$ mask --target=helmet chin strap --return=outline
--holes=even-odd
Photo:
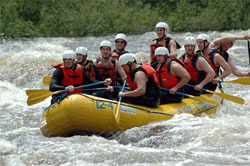
[[[207,49],[209,45],[205,46],[205,42],[208,40],[204,40],[204,46],[203,50],[200,51],[203,53],[204,53],[205,49]]]

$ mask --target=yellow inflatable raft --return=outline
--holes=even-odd
[[[175,103],[171,104],[161,105],[157,108],[151,108],[125,103],[122,102],[120,108],[120,122],[121,123],[117,124],[114,117],[113,112],[117,107],[118,103],[117,101],[110,100],[84,94],[73,94],[64,99],[59,103],[55,103],[45,110],[42,116],[40,123],[41,130],[44,136],[48,137],[61,136],[68,136],[78,134],[85,134],[89,135],[92,134],[96,134],[109,135],[121,130],[124,130],[145,125],[155,121],[168,120],[172,118],[176,114],[184,113],[188,113],[197,116],[201,116],[202,113],[211,114],[216,113],[216,108],[218,105],[198,101],[190,98],[186,98],[180,103]],[[221,101],[221,99],[215,95],[208,94],[204,94],[203,97],[213,98],[218,101]]]

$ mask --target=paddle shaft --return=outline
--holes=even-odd
[[[120,118],[120,106],[122,98],[120,95],[119,99],[117,109],[114,114],[115,116],[114,115],[116,123],[119,124]],[[123,84],[122,91],[120,92],[124,92],[125,86],[126,86],[126,82],[125,80]]]
[[[229,94],[218,92],[213,91],[202,88],[201,90],[209,93],[216,94],[216,95],[228,100],[239,104],[244,104],[244,99],[240,97],[231,95]],[[193,88],[196,86],[189,84],[185,84],[188,86]]]
[[[217,101],[211,99],[201,96],[195,96],[187,94],[177,91],[174,93],[180,95],[191,98],[194,100],[197,100],[201,102],[205,102],[210,103],[217,105],[218,105]],[[164,90],[169,91],[169,89],[167,88],[160,87],[161,90]]]
[[[186,94],[178,91],[176,91],[175,94],[178,94],[186,97],[190,97],[191,95]],[[164,90],[169,91],[169,89],[167,88],[160,87],[161,90]]]
[[[74,88],[74,90],[82,88],[86,88],[91,86],[98,85],[105,83],[105,81],[100,81],[102,82],[98,82],[94,83],[81,86],[77,87]],[[61,93],[69,91],[69,89],[65,89],[65,90],[58,91],[56,92]]]

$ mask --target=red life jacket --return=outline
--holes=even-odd
[[[197,61],[200,56],[201,55],[194,55],[185,59],[186,54],[185,54],[180,57],[180,58],[184,63],[184,67],[188,72],[189,73],[191,78],[190,81],[195,82],[198,84],[199,83],[205,78],[205,73],[206,72],[197,70],[196,65]]]
[[[92,80],[96,80],[96,74],[94,70],[93,61],[87,60],[87,63],[85,65],[81,65],[85,72],[88,77]]]
[[[73,85],[75,87],[82,85],[83,85],[83,77],[82,68],[78,63],[75,70],[69,69],[64,67],[64,65],[59,66],[62,71],[64,76],[63,75],[62,85],[65,86]],[[82,93],[83,91],[83,89],[82,88],[74,90],[74,92],[66,92],[69,93]]]
[[[132,81],[131,74],[129,72],[125,71],[125,72],[127,75],[127,82],[129,85],[131,90],[135,90],[137,88],[137,84],[136,83]]]
[[[118,60],[119,60],[119,57],[124,54],[129,52],[125,51],[121,52],[123,53],[119,53],[115,50],[117,49],[113,50],[112,55],[111,55],[113,59]]]
[[[178,84],[179,80],[177,76],[170,74],[170,71],[171,65],[173,61],[171,60],[168,64],[162,65],[157,67],[156,71],[158,80],[159,81],[159,85],[162,87],[167,88],[169,89],[174,87]]]
[[[134,79],[135,73],[141,69],[145,72],[148,78],[148,79],[152,78],[153,82],[158,85],[159,83],[156,75],[156,71],[147,63],[145,63],[143,64],[132,73],[131,75],[127,73],[128,77],[128,83],[131,88],[131,90],[135,90],[137,88],[137,84],[134,81]]]
[[[181,48],[180,44],[176,41],[173,39],[169,37],[166,37],[165,35],[164,39],[160,40],[159,38],[153,40],[150,46],[150,53],[151,63],[155,62],[156,61],[156,57],[154,53],[156,49],[156,48],[161,47],[166,47],[169,51],[170,52],[171,52],[170,49],[169,43],[171,39],[175,41],[177,47],[176,47],[177,49]]]
[[[103,80],[105,80],[107,78],[111,78],[113,84],[115,84],[116,80],[116,76],[115,63],[116,63],[114,59],[111,60],[111,62],[110,66],[107,67],[102,65],[102,62],[100,58],[98,58],[97,61],[97,68],[99,69],[100,75],[101,75]]]

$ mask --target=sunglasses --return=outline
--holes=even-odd
[[[69,58],[65,58],[62,60],[73,60],[75,59]]]
[[[116,42],[115,40],[115,43],[119,43],[124,44],[126,42],[117,40]]]

